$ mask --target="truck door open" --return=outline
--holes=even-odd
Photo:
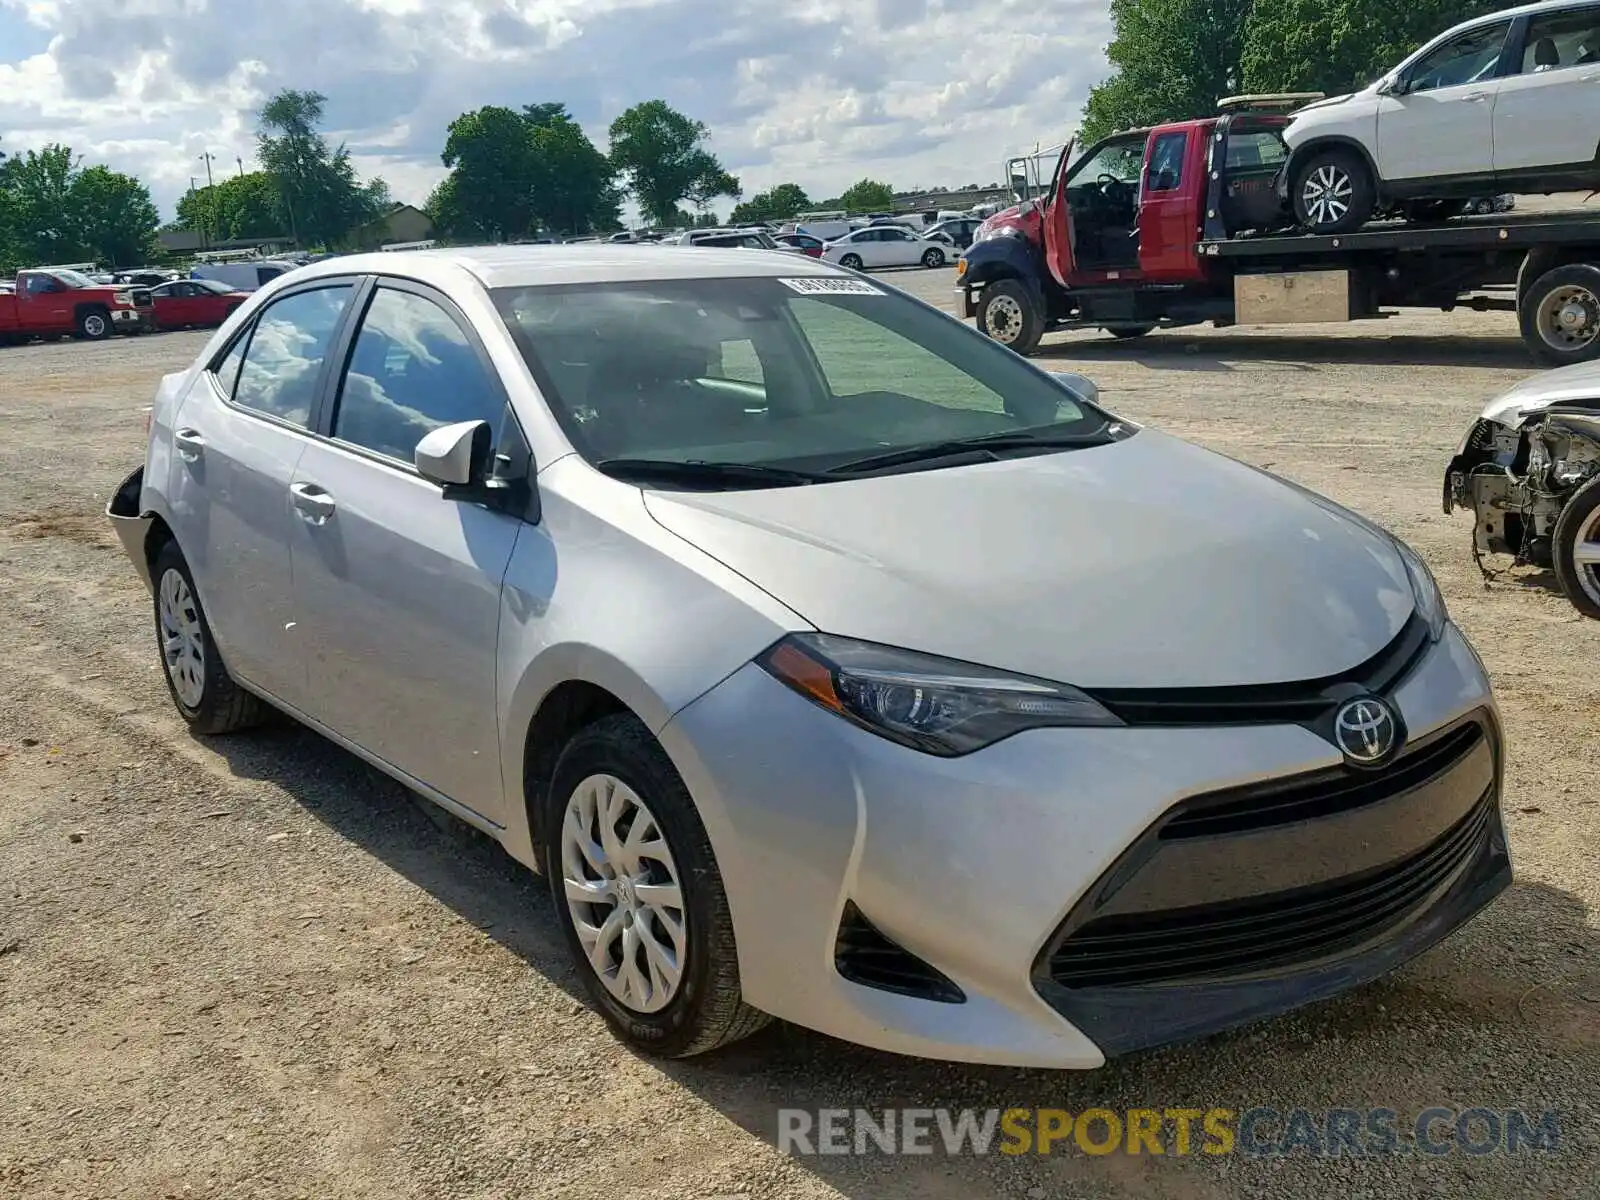
[[[1099,144],[1066,169],[1053,193],[1046,215],[1047,260],[1052,274],[1063,287],[1071,287],[1075,276],[1112,273],[1125,278],[1139,270],[1138,202],[1143,169],[1146,134],[1120,134]]]

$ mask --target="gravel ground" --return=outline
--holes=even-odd
[[[208,743],[190,738],[171,710],[158,673],[146,597],[99,515],[109,491],[142,456],[142,411],[160,374],[185,364],[205,340],[201,333],[0,351],[0,551],[11,598],[0,634],[0,1195],[11,1197],[580,1197],[919,1198],[1600,1196],[1600,917],[1600,623],[1580,621],[1541,574],[1484,584],[1470,557],[1468,519],[1440,514],[1441,467],[1483,399],[1532,370],[1508,317],[1420,315],[1322,332],[1180,331],[1125,345],[1089,335],[1053,340],[1045,357],[1098,379],[1112,407],[1324,491],[1412,540],[1437,571],[1454,614],[1487,659],[1505,712],[1511,752],[1506,800],[1518,885],[1457,937],[1384,982],[1282,1019],[1080,1075],[970,1068],[893,1058],[780,1025],[713,1059],[661,1066],[623,1051],[578,998],[543,889],[482,837],[430,810],[341,750],[294,726]],[[1250,1107],[1420,1110],[1431,1105],[1563,1110],[1557,1154],[1346,1159],[1084,1155],[789,1158],[776,1149],[778,1107]],[[894,281],[946,301],[950,273],[902,272]]]

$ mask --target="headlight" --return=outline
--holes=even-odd
[[[1414,595],[1417,612],[1427,621],[1431,636],[1435,641],[1442,635],[1449,616],[1444,599],[1434,576],[1422,558],[1412,548],[1395,538],[1395,544],[1405,565]]]
[[[1123,723],[1089,696],[1067,685],[1001,672],[943,658],[825,634],[794,634],[783,639],[757,660],[766,671],[809,700],[878,735],[929,754],[950,757],[972,752],[1027,729],[1050,727],[1117,726]]]
[[[131,292],[123,291],[115,292],[113,298],[116,304],[123,307],[133,307],[133,296]]]

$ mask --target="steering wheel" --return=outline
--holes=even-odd
[[[1132,186],[1110,174],[1102,174],[1097,177],[1096,182],[1105,198],[1112,203],[1120,205],[1131,201],[1133,191]]]

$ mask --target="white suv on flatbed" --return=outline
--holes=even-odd
[[[1548,0],[1467,21],[1430,42],[1373,85],[1352,95],[1320,101],[1298,111],[1283,135],[1292,155],[1281,179],[1300,225],[1311,233],[1334,234],[1354,230],[1378,212],[1398,212],[1413,216],[1445,215],[1457,207],[1446,202],[1499,193],[1544,193],[1600,187],[1600,0]]]

